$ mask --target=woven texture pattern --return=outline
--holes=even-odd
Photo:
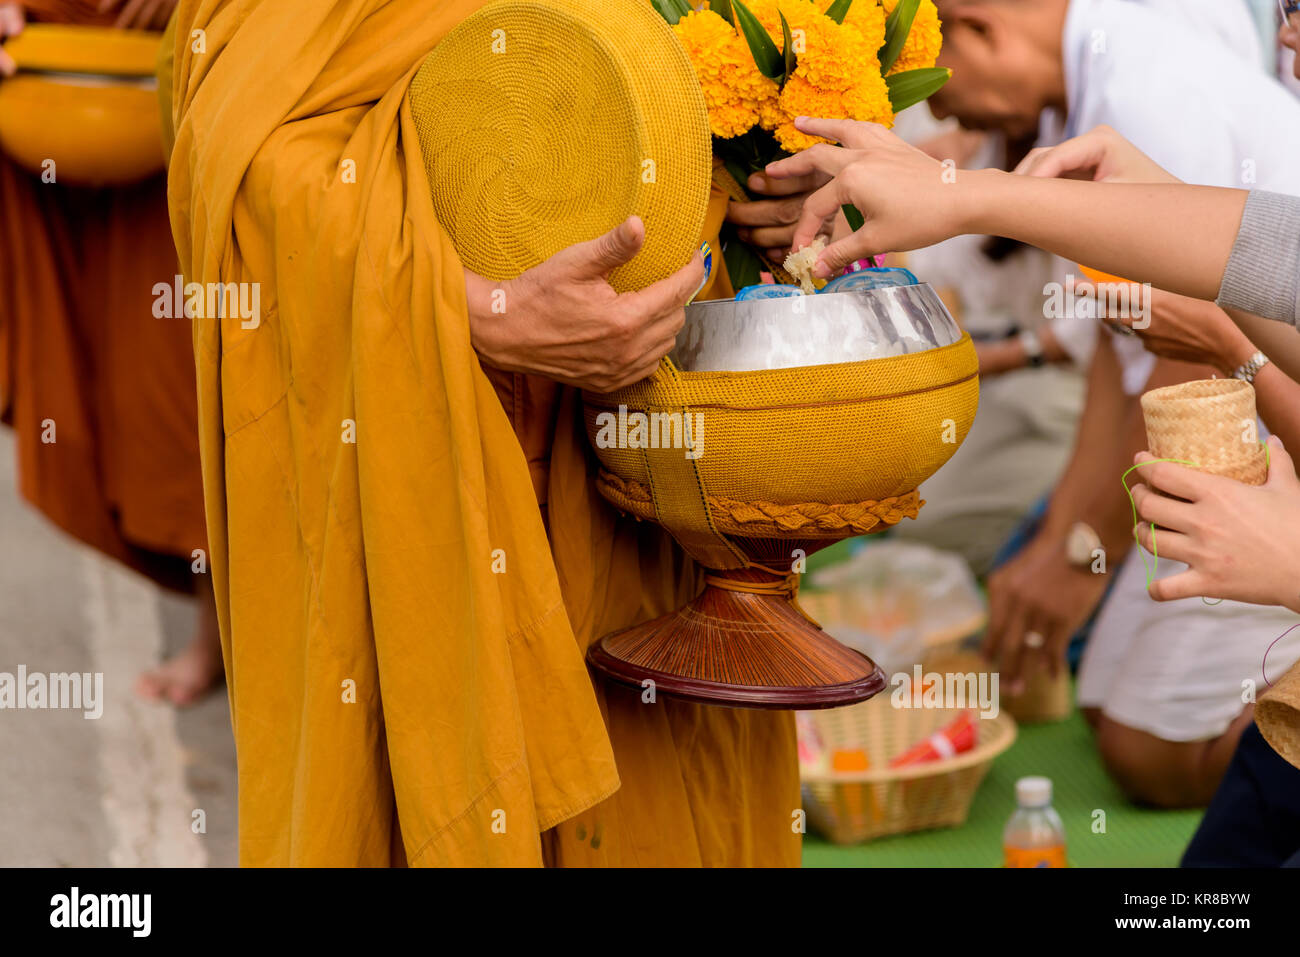
[[[842,505],[815,502],[781,505],[769,502],[746,502],[710,496],[707,501],[716,529],[727,535],[758,538],[798,538],[835,540],[872,533],[898,523],[904,518],[916,518],[923,503],[917,490],[879,502],[866,502]],[[636,483],[627,482],[601,469],[598,478],[598,487],[604,497],[621,510],[642,519],[654,520],[655,514],[650,488]]]
[[[1263,484],[1267,477],[1267,454],[1256,438],[1257,415],[1254,388],[1248,383],[1234,379],[1213,379],[1188,382],[1146,392],[1141,398],[1150,452],[1157,459],[1172,459],[1195,463],[1199,469],[1254,485]]]
[[[892,708],[889,694],[882,694],[871,700],[848,708],[811,713],[827,749],[863,749],[873,764],[869,771],[840,774],[831,771],[803,774],[804,808],[813,827],[837,844],[852,844],[888,835],[941,827],[955,827],[964,823],[975,795],[994,758],[1012,746],[1016,736],[1016,722],[1006,713],[976,721],[977,737],[974,749],[949,759],[897,769],[887,768],[889,761],[951,722],[961,713],[954,709]]]
[[[1300,767],[1300,664],[1293,667],[1267,692],[1260,697],[1256,709],[1256,720],[1261,732],[1270,745],[1291,764]]]
[[[881,503],[911,493],[950,458],[971,427],[978,403],[978,360],[968,336],[954,345],[905,356],[825,366],[745,372],[680,372],[686,411],[698,417],[699,471],[711,504],[729,502],[783,506],[823,503],[830,505]],[[597,437],[601,413],[682,413],[683,405],[673,403],[679,391],[661,374],[609,395],[584,394],[588,434]],[[618,443],[604,449],[597,443],[597,454],[605,469],[626,482],[649,486],[643,450]],[[651,427],[651,441],[662,441],[662,430]]]
[[[710,191],[711,145],[704,98],[687,56],[667,25],[648,3],[632,0],[505,0],[487,5],[457,27],[431,53],[413,79],[409,96],[436,212],[466,267],[493,280],[510,279],[567,246],[597,237],[635,213],[646,223],[646,244],[633,260],[613,271],[609,281],[619,291],[643,288],[685,265],[699,245]]]

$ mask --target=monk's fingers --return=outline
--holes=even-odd
[[[1194,523],[1195,507],[1184,502],[1169,498],[1154,491],[1144,484],[1139,484],[1132,489],[1133,500],[1137,513],[1141,519],[1172,531],[1187,532]]]
[[[799,178],[803,181],[811,180],[815,183],[826,184],[857,158],[852,151],[827,144],[816,144],[811,147],[801,151],[788,158],[768,164],[765,170],[769,178],[778,179]]]
[[[687,264],[671,275],[641,290],[623,295],[637,314],[652,319],[678,315],[683,307],[702,287],[707,278],[702,253],[697,252]]]
[[[764,195],[776,197],[785,196],[812,191],[822,185],[824,181],[819,174],[814,173],[778,178],[769,176],[761,171],[750,176],[747,186],[751,191]]]
[[[644,242],[645,229],[642,220],[635,215],[629,218],[603,235],[565,248],[556,253],[538,268],[553,267],[563,273],[587,279],[607,276],[612,270],[629,261],[639,252]]]
[[[730,203],[727,212],[727,220],[739,226],[750,227],[764,227],[776,225],[793,225],[799,221],[803,206],[803,194],[801,193],[786,198],[739,203]]]
[[[795,127],[806,134],[833,140],[850,149],[865,149],[897,139],[881,125],[872,123],[845,119],[836,119],[809,117],[796,117]]]

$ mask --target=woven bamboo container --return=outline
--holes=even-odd
[[[978,720],[976,747],[950,759],[891,770],[887,762],[956,719],[960,709],[893,708],[889,693],[873,699],[844,709],[811,712],[826,748],[863,748],[875,766],[859,772],[803,771],[803,806],[813,827],[837,844],[854,844],[889,835],[964,824],[975,795],[994,758],[1008,749],[1016,739],[1016,721],[1004,712],[993,718]]]
[[[1264,484],[1268,471],[1267,453],[1256,437],[1257,415],[1254,388],[1248,383],[1235,379],[1212,379],[1187,382],[1146,392],[1141,398],[1151,455],[1158,459],[1173,459],[1193,463],[1201,470],[1255,485]]]

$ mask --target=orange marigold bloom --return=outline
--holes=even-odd
[[[908,70],[935,67],[942,45],[942,25],[934,0],[921,0],[910,32],[898,59],[889,71],[890,75]],[[886,13],[892,12],[900,0],[883,0]],[[852,10],[863,4],[859,0],[851,8],[849,18],[853,15]]]
[[[711,132],[719,138],[732,138],[743,134],[758,124],[764,111],[772,112],[778,93],[777,83],[759,73],[745,40],[722,17],[710,10],[691,11],[672,28],[685,49],[700,82],[708,110]]]

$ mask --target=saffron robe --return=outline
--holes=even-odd
[[[470,343],[462,266],[435,216],[405,93],[423,56],[480,1],[182,0],[175,22],[170,204],[176,241],[187,281],[259,283],[263,315],[256,329],[232,320],[194,320],[200,427],[214,579],[238,753],[241,861],[258,865],[662,865],[797,864],[799,855],[798,785],[792,715],[699,707],[606,687],[587,672],[584,649],[608,631],[665,612],[691,595],[699,574],[660,529],[620,517],[598,497],[575,392],[539,380],[485,373]]]

